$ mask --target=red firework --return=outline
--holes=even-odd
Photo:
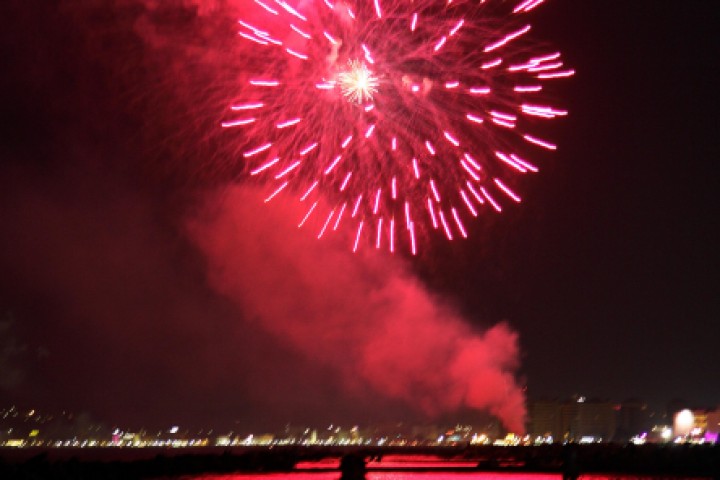
[[[311,216],[318,216],[318,239],[342,227],[352,229],[352,251],[365,243],[395,251],[403,243],[415,255],[419,232],[437,230],[450,239],[467,236],[464,219],[478,216],[483,208],[500,212],[504,201],[518,202],[522,200],[511,187],[515,176],[539,171],[526,157],[535,148],[554,150],[556,145],[529,132],[534,121],[567,115],[566,111],[538,102],[546,81],[572,76],[575,71],[565,68],[558,52],[536,51],[526,38],[532,27],[521,20],[544,0],[523,0],[512,7],[502,0],[383,0],[334,1],[252,0],[238,21],[240,40],[254,48],[244,48],[248,67],[239,77],[240,92],[223,127],[243,129],[242,157],[251,176],[260,175],[271,181],[266,203],[279,195],[293,195],[308,206],[298,225],[303,226]]]

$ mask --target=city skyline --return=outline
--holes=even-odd
[[[381,424],[357,424],[340,420],[329,424],[289,423],[253,429],[237,422],[208,426],[187,425],[181,422],[164,425],[130,425],[94,418],[87,412],[77,413],[69,411],[51,412],[13,406],[0,409],[0,447],[79,447],[84,448],[129,447],[133,448],[243,446],[386,446],[420,447],[424,446],[491,445],[499,446],[565,444],[569,443],[630,445],[676,443],[715,444],[720,433],[720,407],[691,409],[675,405],[664,413],[653,411],[642,401],[635,399],[618,402],[580,397],[561,400],[543,400],[529,402],[526,429],[522,432],[507,431],[497,419],[460,419],[417,423],[389,422]]]
[[[140,0],[107,4],[10,0],[0,8],[8,22],[0,35],[0,54],[8,68],[0,83],[3,106],[0,140],[0,404],[38,402],[42,409],[70,408],[135,424],[149,418],[161,422],[214,423],[241,413],[241,421],[276,423],[355,418],[358,423],[416,420],[453,415],[387,393],[403,382],[405,371],[357,371],[359,349],[377,342],[389,362],[394,348],[426,360],[412,375],[432,374],[434,341],[451,334],[487,340],[487,331],[494,331],[508,357],[488,371],[514,377],[526,397],[638,397],[658,408],[677,397],[696,407],[720,405],[711,367],[720,363],[718,273],[717,197],[713,193],[720,159],[715,62],[720,57],[719,10],[701,0],[683,4],[654,0],[590,2],[549,1],[532,16],[536,37],[559,49],[578,74],[559,88],[554,102],[571,113],[547,130],[560,148],[542,159],[541,173],[523,182],[524,203],[481,218],[466,241],[435,241],[419,259],[388,258],[384,252],[352,256],[328,242],[307,241],[295,227],[295,210],[265,209],[258,191],[226,187],[238,176],[231,147],[215,136],[223,110],[206,65],[217,65],[217,46],[236,39],[221,27],[225,1],[178,0],[158,9]],[[403,330],[385,331],[393,312],[409,311],[423,303],[433,322],[422,343],[403,344]],[[357,328],[338,340],[322,321],[339,311],[357,315]],[[260,317],[285,302],[294,309],[270,326]],[[207,211],[229,213],[216,223],[197,220]],[[263,224],[264,220],[289,217],[281,226]],[[438,380],[435,397],[442,400],[445,384]],[[321,264],[325,285],[313,283]],[[380,293],[382,308],[366,305]],[[219,202],[228,198],[236,211]]]

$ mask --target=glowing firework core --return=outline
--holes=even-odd
[[[348,70],[340,73],[338,77],[343,94],[350,102],[361,103],[371,100],[374,93],[376,93],[379,82],[378,80],[363,62],[356,60],[352,60],[348,62]]]

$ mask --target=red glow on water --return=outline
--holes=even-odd
[[[463,472],[379,472],[368,471],[364,477],[368,480],[561,480],[563,475],[557,474],[523,473],[503,473]],[[212,475],[188,477],[192,480],[317,480],[338,480],[340,474],[339,471],[319,471],[315,472],[309,471],[299,471],[301,472],[280,473]],[[610,480],[611,478],[623,480],[622,476],[610,477],[606,476],[595,475],[582,477],[595,480]]]
[[[534,473],[520,473],[452,472],[375,472],[369,471],[364,478],[368,480],[560,480],[564,477],[560,474]],[[339,480],[339,471],[330,472],[324,471],[316,472],[300,471],[302,472],[284,473],[242,474],[212,475],[188,477],[189,480]],[[584,474],[580,478],[587,480],[652,480],[656,477],[648,476],[626,475],[618,474],[614,475]]]

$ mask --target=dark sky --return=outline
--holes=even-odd
[[[223,102],[214,100],[233,71],[208,71],[228,26],[189,0],[153,10],[157,2],[10,0],[0,5],[0,66],[0,402],[84,411],[111,422],[267,425],[308,421],[371,421],[418,417],[399,393],[386,400],[360,394],[352,370],[333,368],[333,356],[284,340],[278,329],[252,320],[274,301],[234,300],[227,290],[252,290],[250,282],[218,288],[217,271],[224,257],[236,269],[263,269],[266,226],[249,221],[234,228],[202,220],[220,185],[233,178],[232,151],[214,134]],[[523,185],[525,203],[476,228],[468,242],[439,242],[431,252],[380,281],[384,293],[394,277],[421,300],[433,297],[459,311],[472,328],[485,329],[504,320],[520,336],[520,378],[530,397],[598,396],[618,400],[637,396],[661,407],[672,398],[683,398],[692,406],[719,405],[720,391],[711,372],[720,362],[720,294],[716,188],[720,147],[718,75],[720,9],[710,1],[622,0],[585,1],[555,0],[537,10],[534,35],[558,46],[578,74],[563,86],[559,102],[571,112],[549,130],[561,148],[544,162],[542,173]],[[366,267],[349,266],[334,253],[313,259],[341,275],[356,272],[368,286],[382,270],[372,258]],[[232,244],[219,245],[202,237],[207,232],[232,232],[244,254],[235,259]],[[382,313],[368,308],[368,323],[382,331]],[[291,263],[288,275],[305,273],[315,267]],[[424,343],[416,349],[431,358],[434,347]],[[244,195],[228,191],[227,199],[244,200]],[[428,307],[431,317],[446,307]]]

